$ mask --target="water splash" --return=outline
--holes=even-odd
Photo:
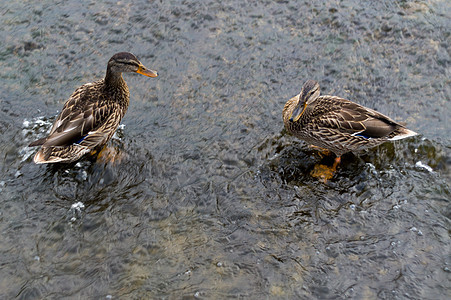
[[[53,122],[53,118],[49,119],[42,116],[41,116],[30,119],[32,120],[24,119],[22,125],[22,135],[24,139],[26,145],[22,147],[19,151],[20,158],[22,163],[27,160],[32,156],[33,156],[36,151],[34,147],[28,147],[28,144],[32,141],[36,140],[43,137],[48,134],[51,128]]]
[[[425,169],[429,172],[432,173],[434,172],[432,168],[432,167],[429,166],[425,164],[420,161],[417,161],[415,165],[416,167]]]

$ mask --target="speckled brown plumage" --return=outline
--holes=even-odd
[[[85,84],[77,89],[66,102],[61,112],[54,123],[48,136],[33,142],[28,146],[42,146],[33,159],[36,163],[74,162],[92,150],[102,147],[110,140],[127,110],[129,103],[129,89],[122,77],[122,72],[136,72],[151,77],[157,77],[157,72],[145,68],[132,53],[122,52],[114,55],[109,61],[105,78],[92,83]]]
[[[288,132],[310,144],[333,151],[339,157],[346,152],[362,150],[376,146],[386,141],[400,139],[416,135],[416,133],[408,129],[403,125],[376,111],[365,107],[351,101],[335,96],[320,96],[319,84],[315,81],[309,79],[303,86],[300,94],[290,99],[286,104],[283,110],[283,121]]]

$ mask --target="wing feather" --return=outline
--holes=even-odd
[[[317,120],[319,126],[323,128],[328,128],[343,133],[354,135],[358,135],[367,138],[379,138],[387,136],[402,125],[397,123],[388,117],[380,113],[357,104],[350,101],[345,100],[338,109],[330,111],[321,115]]]
[[[60,114],[57,118],[48,136],[42,146],[46,147],[55,146],[65,146],[83,141],[88,135],[102,128],[109,117],[115,114],[115,111],[120,111],[119,105],[114,103],[109,102],[104,98],[99,98],[99,95],[104,95],[94,90],[99,85],[91,84],[87,84],[77,89],[65,104]],[[92,96],[97,94],[97,98]]]

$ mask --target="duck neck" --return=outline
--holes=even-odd
[[[120,72],[113,72],[108,66],[105,78],[105,83],[108,88],[111,88],[120,87],[126,84],[123,78],[122,77],[122,73]]]
[[[122,77],[122,72],[112,72],[108,67],[104,81],[105,83],[105,91],[110,95],[112,100],[118,103],[124,107],[128,107],[129,101],[129,90],[127,85],[125,81]]]

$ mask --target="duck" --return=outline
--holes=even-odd
[[[65,103],[61,111],[54,122],[48,135],[29,144],[29,147],[41,146],[32,160],[37,164],[56,163],[70,163],[78,160],[89,153],[95,153],[104,146],[112,137],[119,125],[128,108],[130,95],[128,87],[121,73],[133,72],[153,78],[158,76],[158,72],[147,68],[130,52],[120,52],[115,54],[109,59],[105,77],[97,81],[85,84],[76,89]]]
[[[287,132],[321,149],[334,153],[336,157],[332,167],[317,165],[310,175],[326,181],[332,178],[343,154],[350,152],[359,152],[379,145],[385,142],[398,140],[418,135],[413,131],[406,128],[404,124],[399,123],[379,112],[338,96],[324,95],[320,96],[320,87],[318,82],[314,80],[307,80],[302,87],[301,92],[287,101],[283,109],[283,121]]]

